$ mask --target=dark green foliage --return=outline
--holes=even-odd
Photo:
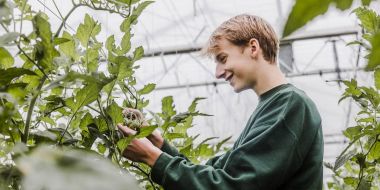
[[[295,0],[295,3],[289,15],[283,31],[283,38],[289,35],[298,29],[302,27],[315,18],[320,15],[326,13],[330,6],[334,6],[341,10],[346,10],[350,8],[354,0]],[[368,5],[372,0],[362,0],[362,5]]]

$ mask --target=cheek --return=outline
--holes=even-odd
[[[235,66],[237,67],[235,67],[238,72],[236,73],[240,76],[248,75],[246,74],[248,73],[252,70],[251,66],[252,67],[250,62],[244,61],[240,62],[240,63]]]

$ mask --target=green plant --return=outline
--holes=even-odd
[[[342,81],[346,87],[345,91],[339,102],[349,97],[360,106],[360,111],[355,118],[356,126],[350,127],[343,131],[344,136],[348,137],[349,143],[337,158],[334,164],[329,163],[325,163],[325,166],[334,172],[333,181],[328,183],[328,188],[333,189],[359,189],[363,190],[370,189],[375,190],[380,188],[380,132],[379,113],[380,95],[379,93],[380,87],[380,16],[374,11],[364,6],[358,8],[353,11],[357,16],[360,21],[363,32],[361,39],[350,43],[347,45],[358,45],[365,49],[367,53],[364,57],[369,60],[365,69],[374,76],[374,86],[360,86],[355,79]],[[316,1],[310,0],[308,1],[297,1],[289,17],[284,30],[284,35],[288,35],[292,32],[304,25],[310,20],[315,17],[326,12],[330,4],[335,3],[338,9],[345,10],[351,7],[352,0],[334,1],[335,0],[323,1]],[[368,5],[372,0],[362,0],[363,5]],[[299,15],[306,12],[306,16],[298,19]],[[323,6],[313,6],[317,3]]]
[[[373,64],[374,62],[368,62],[367,70],[374,70],[374,86],[359,86],[356,80],[344,81],[343,82],[347,88],[339,102],[347,98],[353,99],[360,107],[360,111],[355,118],[356,122],[356,126],[350,127],[342,132],[349,140],[349,144],[338,157],[334,165],[330,164],[325,165],[334,171],[334,181],[327,184],[329,188],[336,189],[379,189],[380,183],[380,137],[380,126],[378,122],[380,106],[380,96],[379,92],[380,86],[380,69]],[[380,17],[375,11],[362,7],[354,10],[361,23],[364,32],[362,36],[363,40],[351,42],[350,44],[358,44],[365,48],[370,53],[365,57],[373,59],[373,52],[374,38],[378,38],[380,33]],[[339,167],[344,166],[344,168]]]
[[[148,126],[139,128],[137,134],[124,139],[116,129],[116,124],[124,122],[122,110],[127,107],[142,110],[150,103],[143,97],[154,90],[156,84],[148,84],[138,90],[136,86],[135,71],[139,66],[134,64],[143,57],[144,51],[142,47],[133,47],[131,43],[132,34],[131,29],[137,22],[139,15],[152,1],[126,0],[73,0],[71,8],[65,17],[60,13],[62,21],[54,33],[46,14],[34,11],[27,0],[16,0],[10,1],[0,0],[0,24],[5,33],[0,35],[0,147],[0,162],[1,170],[0,181],[3,186],[10,189],[21,189],[22,173],[16,172],[19,168],[15,161],[18,156],[28,154],[29,150],[47,143],[57,147],[67,147],[95,152],[110,160],[121,169],[131,172],[140,181],[140,185],[148,189],[155,189],[160,188],[150,180],[149,174],[150,170],[146,165],[131,162],[122,157],[121,153],[132,139],[146,137],[155,129],[161,129],[165,137],[179,148],[181,152],[195,162],[200,162],[222,151],[221,147],[225,140],[215,145],[209,143],[210,137],[195,147],[194,142],[197,136],[193,137],[188,134],[188,129],[192,127],[193,116],[206,115],[196,111],[196,105],[200,98],[194,99],[187,112],[177,114],[171,95],[162,99],[162,113],[151,113],[146,121]],[[71,14],[80,7],[86,7],[96,10],[117,14],[123,18],[120,28],[122,35],[119,44],[114,35],[109,36],[105,42],[100,41],[97,37],[103,26],[86,13],[83,20],[73,33],[64,29]],[[33,26],[32,32],[26,33],[24,27],[27,23]],[[15,149],[20,144],[24,144],[26,149],[20,152]],[[11,53],[10,47],[18,48],[16,53]]]

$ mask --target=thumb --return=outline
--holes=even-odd
[[[124,126],[121,124],[117,124],[117,128],[126,136],[128,136],[135,135],[136,133],[136,131],[131,129],[126,126]]]

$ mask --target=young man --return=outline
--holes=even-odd
[[[134,161],[144,162],[152,167],[152,179],[166,189],[184,190],[207,189],[229,190],[233,189],[268,190],[274,189],[289,190],[322,190],[322,182],[323,136],[321,126],[321,119],[316,107],[312,101],[305,93],[287,82],[276,63],[279,42],[273,29],[267,22],[257,16],[247,15],[238,15],[220,25],[212,35],[206,48],[206,53],[214,57],[216,61],[216,78],[223,78],[230,83],[236,93],[250,88],[255,91],[259,98],[258,106],[249,119],[245,128],[231,150],[220,156],[212,158],[204,165],[197,165],[193,164],[172,147],[156,132],[148,138],[133,140],[123,153],[126,157]],[[126,136],[135,132],[124,126],[118,126]]]

